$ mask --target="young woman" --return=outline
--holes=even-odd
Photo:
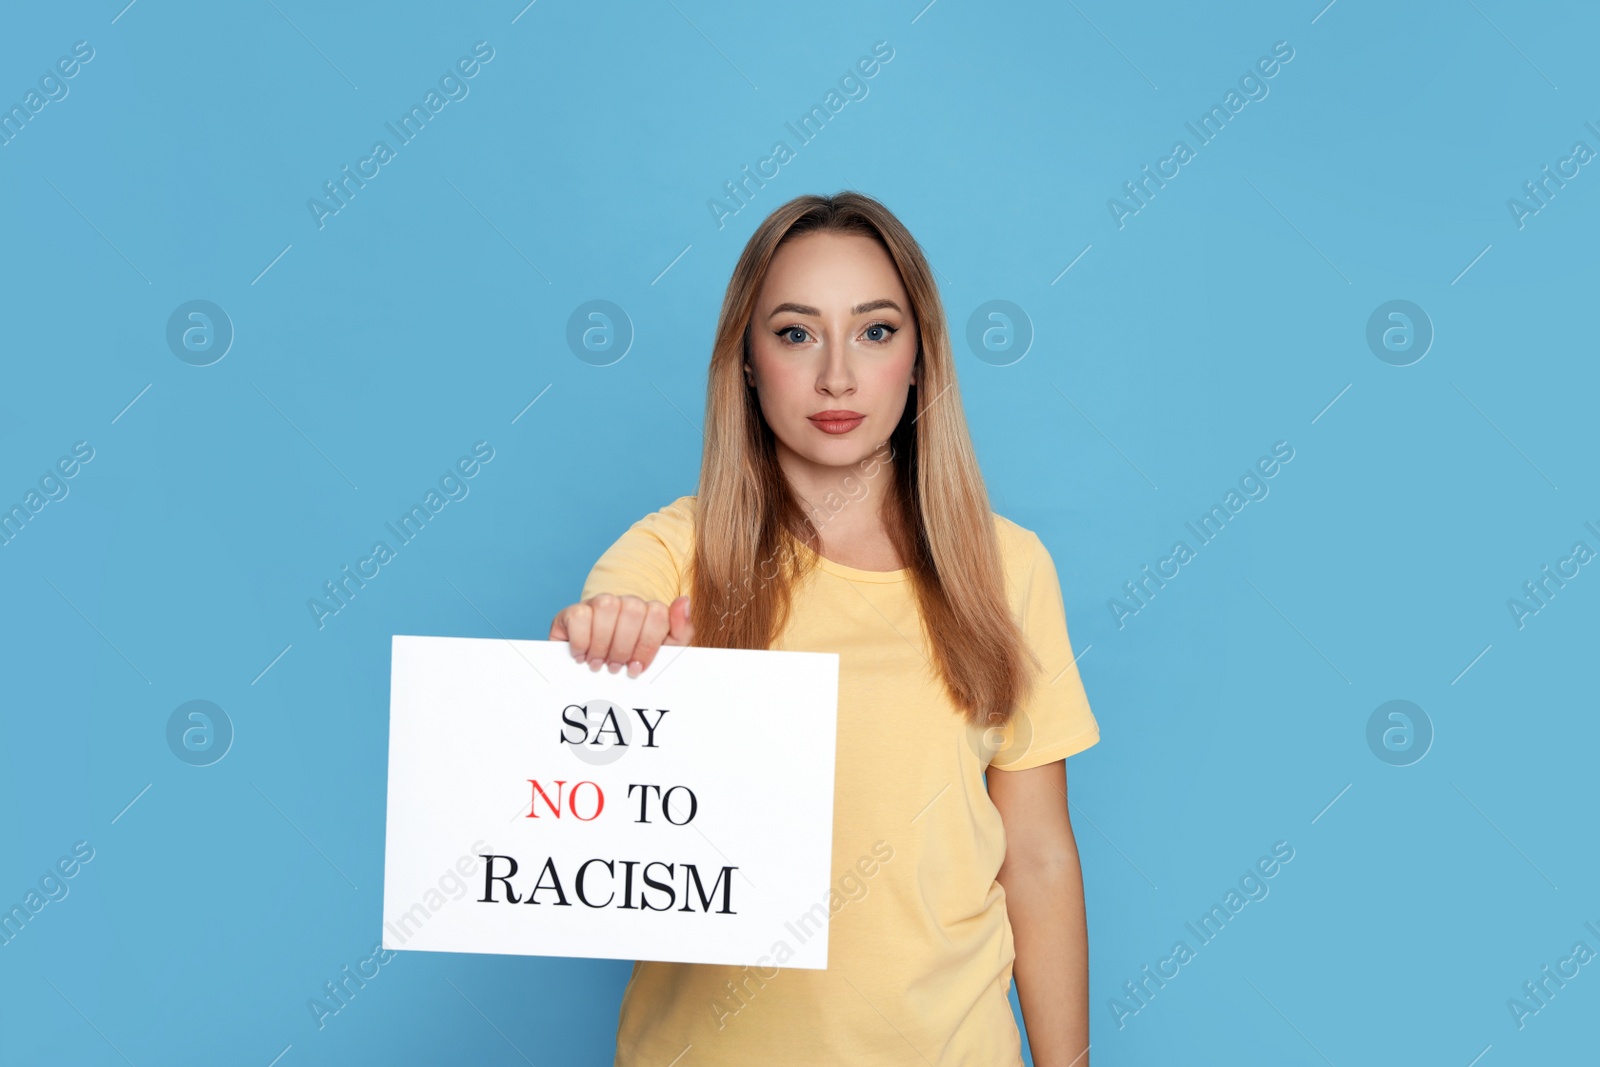
[[[1021,1045],[1007,994],[1014,974],[1036,1067],[1087,1067],[1087,944],[1081,873],[1066,800],[1065,758],[1098,742],[1098,731],[1073,660],[1053,557],[1034,533],[991,511],[963,414],[944,312],[926,257],[902,223],[873,198],[846,192],[796,198],[773,211],[748,241],[726,291],[710,363],[700,490],[638,520],[599,558],[575,603],[555,617],[549,639],[567,641],[576,660],[638,676],[666,644],[837,652],[840,658],[828,968],[726,966],[638,961],[621,1003],[615,1064],[631,1067],[775,1064],[1021,1065]]]

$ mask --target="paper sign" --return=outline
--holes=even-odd
[[[650,669],[636,679],[575,663],[565,641],[399,636],[393,637],[382,948],[395,949],[653,960],[742,965],[763,961],[796,915],[810,914],[830,890],[839,657],[833,653],[662,647]],[[822,970],[827,964],[826,913],[784,966]]]

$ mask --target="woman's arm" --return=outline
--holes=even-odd
[[[1005,889],[1016,954],[1013,970],[1035,1067],[1089,1067],[1088,954],[1083,886],[1080,865],[1066,800],[1065,760],[1014,772],[991,767],[987,773],[988,793],[1003,819],[1008,849],[997,879]]]

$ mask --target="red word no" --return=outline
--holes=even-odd
[[[565,803],[568,812],[581,821],[591,821],[600,814],[604,806],[604,792],[595,782],[586,780],[575,783],[571,791],[565,793]],[[532,801],[528,818],[539,818],[537,808],[539,800],[543,799],[549,812],[559,819],[562,815],[563,797],[565,780],[554,780],[558,794],[553,802],[538,780],[529,779],[532,789]],[[594,789],[595,801],[591,815],[583,816],[577,810],[577,797],[579,789],[586,785]]]

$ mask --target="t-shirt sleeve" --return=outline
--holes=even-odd
[[[1068,635],[1062,593],[1053,559],[1035,532],[1023,531],[1031,547],[1031,559],[1021,591],[1022,608],[1020,620],[1025,637],[1043,667],[1003,732],[990,766],[1002,770],[1024,770],[1068,757],[1090,747],[1099,741],[1098,725],[1088,703]]]
[[[657,600],[668,604],[688,590],[683,588],[687,560],[692,553],[693,535],[692,518],[681,500],[637,520],[604,551],[590,571],[582,587],[580,602],[599,594],[634,595],[646,600]]]

